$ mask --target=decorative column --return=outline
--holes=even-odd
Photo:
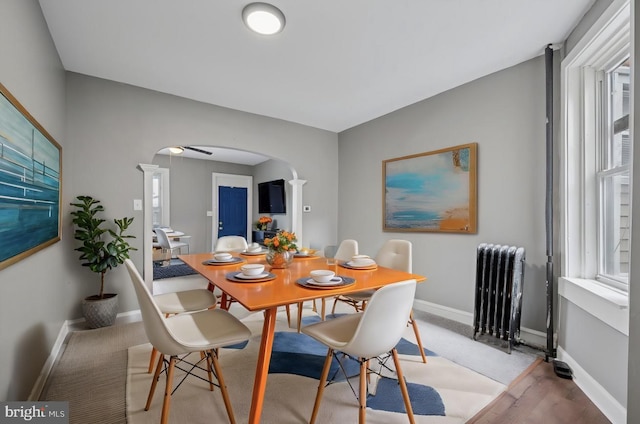
[[[294,179],[287,182],[292,186],[292,212],[291,219],[292,231],[297,235],[297,246],[303,246],[302,221],[302,200],[303,186],[308,180]]]
[[[153,243],[152,212],[152,182],[154,172],[158,169],[158,165],[148,164],[139,164],[137,168],[143,172],[143,241],[142,245],[143,253],[143,276],[145,283],[152,293],[153,286]]]

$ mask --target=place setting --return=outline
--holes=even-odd
[[[262,264],[246,264],[240,267],[240,271],[229,272],[225,275],[226,279],[236,282],[249,283],[263,282],[273,280],[277,277],[275,274],[265,271],[265,266]]]
[[[263,248],[264,247],[259,244],[255,242],[249,245],[246,250],[240,253],[242,255],[251,256],[255,256],[264,255],[267,253],[267,249]]]
[[[315,249],[305,248],[301,248],[294,253],[294,258],[315,258],[316,256],[315,254],[317,250]]]
[[[351,260],[340,263],[339,265],[343,267],[348,269],[359,270],[373,270],[377,269],[377,264],[374,259],[371,258],[367,255],[354,255]]]
[[[229,253],[225,252],[220,252],[218,253],[214,253],[213,258],[202,262],[205,265],[223,266],[228,265],[234,265],[245,261],[242,258],[236,257]]]
[[[318,270],[312,270],[310,273],[310,277],[304,277],[297,280],[297,284],[307,288],[320,289],[334,289],[350,285],[355,283],[355,279],[350,277],[336,275],[334,271],[323,269]]]

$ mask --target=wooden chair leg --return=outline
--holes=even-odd
[[[301,324],[303,308],[303,302],[298,302],[297,307],[298,307],[297,312],[297,332],[300,333],[301,329]]]
[[[366,410],[367,388],[367,362],[361,359],[360,362],[359,395],[359,424],[365,424],[366,420]]]
[[[412,326],[420,352],[422,359],[423,363],[427,363],[426,355],[425,355],[420,335],[418,326],[413,316],[413,310],[411,310],[410,317],[410,322]]]
[[[391,350],[393,358],[395,367],[402,394],[404,401],[405,407],[410,424],[415,424],[415,422],[411,404],[409,396],[408,391],[401,367],[398,355],[395,348]]]
[[[149,410],[152,400],[159,379],[160,371],[161,373],[164,357],[164,355],[160,354],[160,357],[157,363],[155,372],[153,377],[152,382],[148,396],[148,398],[144,410],[147,411]]]
[[[148,369],[148,373],[152,373],[153,371],[153,367],[156,362],[157,350],[156,351],[155,347],[152,347]]]
[[[214,389],[212,365],[211,355],[207,352],[203,351],[204,352],[200,352],[201,359],[206,359],[207,365],[207,371],[210,389],[210,391],[214,391]]]
[[[235,420],[226,384],[222,375],[218,360],[218,353],[212,350],[210,356],[218,381],[220,388],[229,419],[231,424],[235,424]]]
[[[161,424],[167,424],[169,416],[172,387],[175,365],[176,357],[172,355],[169,362],[169,366],[167,370],[165,391],[161,417]]]
[[[323,298],[321,300],[321,320],[324,321],[325,321],[326,315],[326,300],[327,299]]]
[[[327,354],[319,382],[318,389],[311,418],[308,424],[314,424],[319,410],[319,407],[323,393],[333,357],[333,349],[329,348]]]

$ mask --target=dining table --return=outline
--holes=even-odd
[[[350,267],[348,262],[338,261],[328,265],[326,257],[311,255],[295,255],[293,260],[286,268],[276,269],[267,264],[264,252],[242,252],[233,254],[233,259],[229,261],[216,261],[213,253],[200,253],[177,256],[210,282],[210,287],[218,287],[223,293],[222,307],[231,299],[250,311],[264,311],[264,319],[252,394],[249,424],[260,423],[275,332],[276,316],[279,307],[340,295],[346,295],[360,291],[380,288],[387,285],[411,279],[421,282],[427,280],[424,276],[375,265],[362,270]],[[311,270],[329,269],[342,279],[342,283],[330,286],[323,286],[308,284]],[[253,279],[238,278],[242,265],[248,263],[265,263],[265,278]]]

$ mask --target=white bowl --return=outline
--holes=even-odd
[[[247,250],[251,252],[259,251],[262,249],[260,245],[257,243],[253,243],[248,246]]]
[[[221,252],[219,253],[215,253],[214,256],[215,260],[220,261],[229,261],[234,257],[229,253],[225,252]]]
[[[335,276],[335,272],[334,272],[330,270],[323,269],[321,270],[312,270],[310,273],[311,277],[317,282],[322,283],[328,283]]]
[[[242,273],[247,276],[254,276],[262,274],[264,272],[265,266],[262,264],[246,264],[241,267],[241,269]]]

